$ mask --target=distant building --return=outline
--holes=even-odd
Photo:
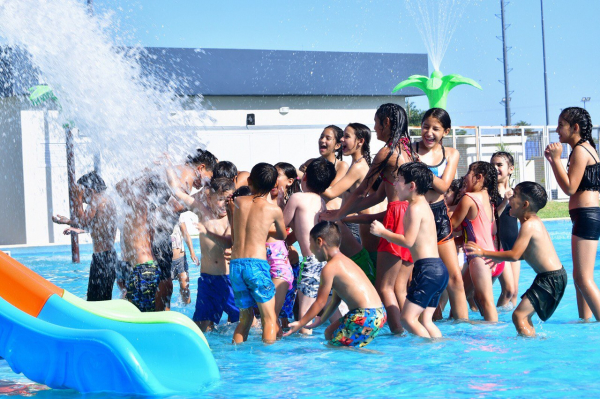
[[[203,95],[208,114],[215,122],[200,128],[202,139],[208,143],[209,149],[223,159],[234,161],[241,170],[248,170],[258,161],[275,162],[284,160],[297,165],[318,154],[316,140],[324,127],[333,123],[343,127],[350,122],[360,122],[372,127],[375,108],[388,101],[405,106],[405,97],[423,95],[419,89],[405,88],[397,95],[389,94],[396,84],[414,74],[428,75],[428,59],[426,54],[405,54],[215,49],[147,48],[147,55],[141,61],[143,69],[165,77],[175,74],[180,85],[177,90],[181,96],[189,96],[191,103]],[[45,111],[31,105],[27,98],[28,88],[41,83],[26,54],[6,47],[0,50],[0,171],[0,245],[22,244],[43,245],[50,243],[68,243],[68,238],[62,235],[63,226],[52,225],[51,215],[68,210],[64,132],[51,116],[54,111]],[[87,172],[78,167],[77,175]]]

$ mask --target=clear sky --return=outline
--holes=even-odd
[[[338,1],[236,1],[167,0],[93,0],[96,13],[114,12],[113,18],[119,22],[119,36],[124,44],[140,44],[144,46],[169,47],[338,51],[406,53],[425,53],[426,49],[403,0],[361,1],[350,0]],[[550,124],[555,125],[560,109],[570,106],[582,106],[581,97],[592,97],[586,107],[590,111],[594,124],[600,124],[600,77],[598,72],[600,57],[600,0],[544,0]],[[501,35],[501,21],[494,14],[500,14],[500,0],[470,0],[458,25],[440,68],[446,74],[457,73],[475,80],[484,88],[482,92],[468,86],[456,87],[448,96],[448,109],[455,125],[499,125],[505,122],[504,107],[498,103],[504,98],[503,65],[497,58],[502,58],[502,42],[495,37]],[[545,124],[543,65],[540,8],[540,0],[513,0],[506,9],[506,17],[511,26],[507,31],[509,67],[513,69],[509,75],[512,103],[513,123],[523,120],[535,125]],[[428,108],[425,96],[414,98],[418,108]],[[437,0],[427,0],[433,8]],[[390,91],[397,82],[391,82]],[[465,0],[452,0],[459,4]]]

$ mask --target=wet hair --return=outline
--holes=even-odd
[[[324,192],[328,188],[329,188],[336,175],[335,165],[323,158],[317,158],[307,167],[305,175],[307,187],[313,192],[320,194]]]
[[[349,123],[348,127],[352,128],[357,139],[364,139],[364,143],[361,149],[362,156],[363,156],[369,166],[370,166],[372,162],[370,152],[371,130],[366,125],[359,123]]]
[[[230,179],[225,177],[220,177],[216,179],[213,178],[211,181],[210,186],[211,191],[215,193],[223,193],[227,191],[235,191],[235,186],[234,181]]]
[[[478,161],[470,164],[469,167],[469,172],[472,172],[476,175],[482,175],[484,179],[483,186],[488,192],[491,203],[498,195],[497,170],[491,163],[483,161]]]
[[[462,178],[455,179],[452,181],[448,189],[448,192],[452,192],[456,194],[455,195],[454,202],[450,204],[446,204],[449,206],[453,206],[457,205],[460,199],[458,195],[460,191],[464,184],[464,177],[460,177]]]
[[[270,164],[266,163],[258,163],[251,169],[250,175],[248,179],[252,186],[254,190],[253,194],[258,196],[263,195],[269,192],[275,187],[278,174],[274,166]]]
[[[231,198],[234,199],[237,197],[244,196],[251,196],[252,194],[251,190],[249,186],[240,186],[239,188],[235,190]]]
[[[409,162],[401,165],[398,170],[398,176],[402,176],[406,184],[413,182],[415,183],[417,194],[422,195],[428,192],[432,185],[433,181],[433,173],[426,165],[420,162]]]
[[[428,117],[432,117],[438,120],[442,126],[444,130],[451,129],[451,120],[450,116],[447,111],[441,108],[431,108],[424,113],[421,123],[422,125]]]
[[[538,212],[540,209],[544,208],[546,204],[548,199],[546,191],[543,186],[537,183],[529,181],[518,183],[518,185],[515,188],[515,195],[518,195],[521,199],[529,202],[531,210],[534,212]]]
[[[172,192],[171,188],[164,179],[160,176],[156,174],[152,174],[148,176],[147,181],[145,188],[145,193],[148,200],[150,209],[154,209],[159,206],[166,204],[171,196]]]
[[[229,179],[233,181],[236,176],[237,176],[238,172],[237,167],[232,162],[226,161],[219,161],[216,165],[213,171],[213,175],[212,179],[225,178]]]
[[[285,195],[284,202],[288,203],[287,202],[291,195],[297,192],[302,192],[300,181],[297,174],[296,168],[291,164],[284,162],[280,162],[274,165],[276,169],[281,169],[287,178],[294,179],[291,185],[285,189]]]
[[[514,160],[513,156],[509,152],[503,151],[498,151],[491,155],[490,162],[496,157],[501,157],[505,159],[509,165],[510,166],[514,166]]]
[[[393,151],[396,148],[400,149],[399,157],[401,152],[400,144],[413,160],[410,137],[408,129],[408,120],[406,112],[401,106],[391,103],[386,103],[379,107],[375,115],[383,126],[386,118],[389,118],[390,124],[391,135],[386,145],[390,147],[390,151],[384,160],[380,163],[367,175],[367,179],[379,174],[385,169],[390,158],[392,157]],[[396,169],[398,168],[399,156],[396,161]]]
[[[579,107],[570,107],[565,109],[561,112],[560,116],[572,126],[575,124],[579,124],[581,139],[577,144],[587,141],[595,148],[595,143],[592,137],[592,127],[593,129],[592,121],[590,115],[587,110]]]
[[[107,187],[103,179],[94,171],[92,171],[80,177],[77,181],[78,184],[86,188],[91,189],[99,193],[105,191]]]
[[[334,222],[326,221],[322,221],[317,224],[311,229],[310,233],[310,237],[316,242],[319,237],[324,241],[330,246],[335,247],[339,247],[341,243],[341,235],[339,226]]]
[[[336,139],[336,144],[341,144],[341,140],[343,136],[343,130],[339,127],[335,125],[329,125],[322,130],[324,131],[329,129],[333,130],[335,139]],[[339,150],[335,150],[335,156],[338,160],[342,160],[342,156],[343,156],[341,145],[340,146]]]
[[[186,164],[189,164],[194,166],[198,166],[204,163],[206,170],[210,171],[214,171],[217,164],[217,160],[215,156],[211,153],[209,151],[199,148],[192,154],[187,156]]]

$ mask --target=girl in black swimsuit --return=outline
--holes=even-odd
[[[560,143],[552,143],[545,149],[545,155],[553,170],[558,184],[565,193],[570,196],[569,205],[569,212],[573,222],[572,239],[573,275],[576,288],[579,317],[587,321],[592,315],[600,322],[600,291],[593,279],[593,275],[598,243],[600,236],[600,210],[599,203],[600,181],[600,164],[592,136],[592,122],[589,113],[584,109],[577,107],[571,107],[563,110],[559,117],[558,126],[556,130],[559,136]],[[566,171],[561,162],[562,142],[570,145],[572,149]]]

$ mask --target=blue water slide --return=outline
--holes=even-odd
[[[89,329],[81,330],[59,326],[36,318],[21,311],[0,297],[0,356],[4,358],[15,372],[24,374],[27,378],[54,388],[71,388],[83,393],[92,392],[108,392],[140,394],[168,394],[169,390],[160,382],[146,364],[144,359],[124,336],[114,331]]]

